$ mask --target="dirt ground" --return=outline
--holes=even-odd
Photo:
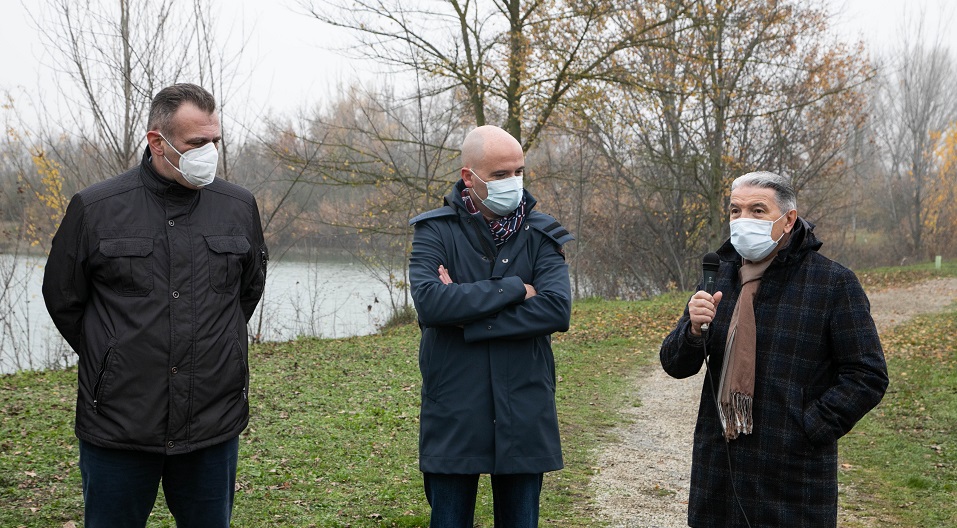
[[[687,501],[689,493],[692,440],[703,373],[683,381],[668,377],[658,365],[652,365],[635,380],[635,396],[642,406],[623,409],[622,413],[630,419],[616,431],[619,443],[604,446],[598,460],[599,474],[591,481],[596,502],[602,519],[615,528],[686,528]],[[919,314],[942,310],[957,301],[957,279],[935,279],[907,288],[886,290],[869,295],[872,315],[879,331],[882,332]],[[838,526],[876,527],[877,522],[861,511],[844,511],[839,512]],[[849,502],[854,503],[854,489],[841,489]]]

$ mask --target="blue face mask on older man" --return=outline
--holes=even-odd
[[[735,219],[730,222],[731,234],[731,243],[742,257],[753,262],[759,262],[768,256],[774,249],[784,235],[775,240],[771,236],[774,223],[785,217],[787,213],[785,213],[775,221],[746,218]]]

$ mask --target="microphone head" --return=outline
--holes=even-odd
[[[702,264],[703,270],[708,271],[718,271],[720,263],[720,258],[715,252],[711,252],[704,255]]]

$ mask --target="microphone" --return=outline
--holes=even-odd
[[[712,252],[704,255],[702,263],[704,290],[713,295],[715,292],[715,282],[719,268],[720,258],[716,253]],[[707,332],[709,328],[709,323],[703,323],[701,327],[702,332]]]

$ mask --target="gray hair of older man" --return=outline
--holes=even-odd
[[[736,178],[731,185],[731,192],[741,187],[755,187],[771,189],[774,191],[776,201],[781,211],[785,213],[791,210],[796,210],[797,206],[796,199],[796,194],[791,182],[790,178],[766,171],[758,171],[745,174]]]

